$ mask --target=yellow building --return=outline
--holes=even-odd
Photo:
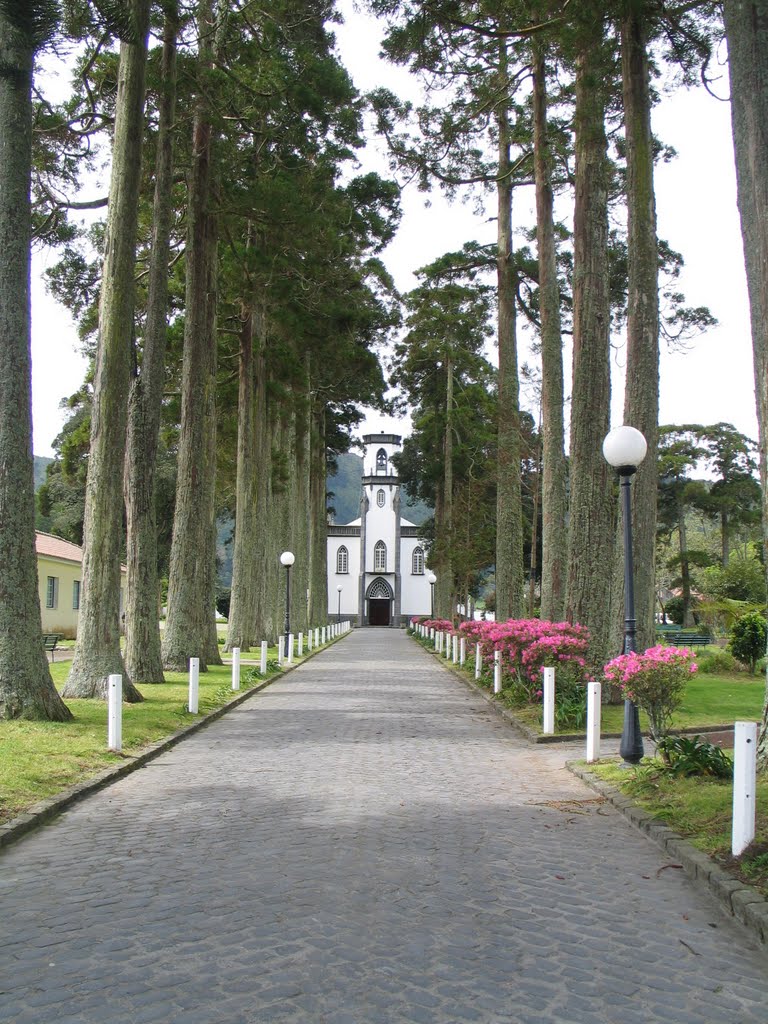
[[[81,595],[82,563],[83,553],[82,548],[75,544],[49,534],[36,532],[36,542],[39,594],[43,633],[58,633],[69,638],[76,638]],[[120,605],[122,611],[125,593],[125,568],[121,566],[122,574]]]

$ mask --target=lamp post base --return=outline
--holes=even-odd
[[[624,767],[633,767],[639,763],[644,755],[643,743],[639,720],[639,711],[637,705],[627,699],[624,703],[624,719],[619,751]]]

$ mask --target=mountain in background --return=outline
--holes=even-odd
[[[52,458],[46,457],[34,456],[34,487],[35,491],[45,482],[47,467],[53,462]]]
[[[360,514],[361,483],[363,466],[363,458],[352,453],[338,455],[336,475],[329,474],[327,478],[328,504],[329,510],[333,510],[333,521],[338,524],[346,524],[358,518]],[[405,488],[401,488],[402,496],[401,516],[416,525],[421,525],[433,515],[433,510],[421,501],[411,506]]]

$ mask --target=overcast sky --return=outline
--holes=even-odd
[[[686,353],[663,352],[661,366],[661,423],[726,421],[753,438],[757,437],[749,316],[736,198],[729,105],[698,89],[667,95],[653,113],[653,131],[678,151],[677,159],[656,169],[658,234],[684,256],[686,265],[679,284],[689,306],[708,305],[720,324],[695,341]],[[37,253],[33,262],[33,394],[34,448],[36,455],[52,455],[51,445],[65,419],[58,403],[81,385],[86,366],[78,353],[74,328],[66,311],[46,294],[40,277],[46,258]],[[459,202],[449,206],[436,192],[430,198],[431,206],[414,189],[403,194],[404,217],[398,235],[383,256],[400,289],[414,287],[413,270],[469,240],[491,241],[495,238],[494,205],[490,198],[487,216],[477,217],[469,206]],[[341,57],[361,92],[382,84],[401,92],[411,87],[405,72],[379,61],[379,25],[353,11],[351,0],[342,1],[348,24],[336,30]],[[618,346],[614,362],[612,425],[622,422],[624,353]],[[392,430],[406,434],[408,421],[387,419],[371,413],[360,431]],[[516,221],[519,227],[532,225],[533,197],[516,196]],[[726,68],[716,91],[727,97]],[[521,341],[521,362],[527,357],[524,337]]]

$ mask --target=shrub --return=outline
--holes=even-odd
[[[556,623],[532,619],[528,620],[509,620],[497,623],[472,621],[463,623],[459,630],[473,643],[482,643],[483,657],[487,667],[492,668],[494,649],[501,650],[503,670],[512,676],[516,683],[527,690],[529,700],[533,700],[541,681],[542,667],[556,667],[559,679],[566,670],[571,677],[583,682],[586,674],[586,658],[589,640],[588,631],[583,627],[566,623]]]
[[[739,670],[739,664],[734,657],[729,651],[714,647],[709,648],[704,648],[697,656],[698,671],[704,674],[718,674],[724,672],[735,672]]]
[[[767,630],[765,618],[756,611],[742,616],[734,623],[728,647],[736,659],[748,666],[750,673],[754,676],[758,660],[765,655]]]
[[[701,736],[690,737],[680,736],[668,736],[660,741],[657,748],[664,762],[665,770],[676,776],[707,776],[726,779],[733,777],[733,763],[721,748],[703,740]]]
[[[683,598],[678,596],[674,596],[668,600],[664,606],[664,611],[666,616],[673,624],[682,625],[683,621]]]
[[[632,653],[615,658],[604,667],[604,675],[609,682],[620,686],[624,697],[632,701],[648,715],[651,738],[657,743],[664,738],[668,730],[671,717],[682,702],[688,680],[697,669],[692,651],[685,648],[657,646],[648,649],[642,654]]]

